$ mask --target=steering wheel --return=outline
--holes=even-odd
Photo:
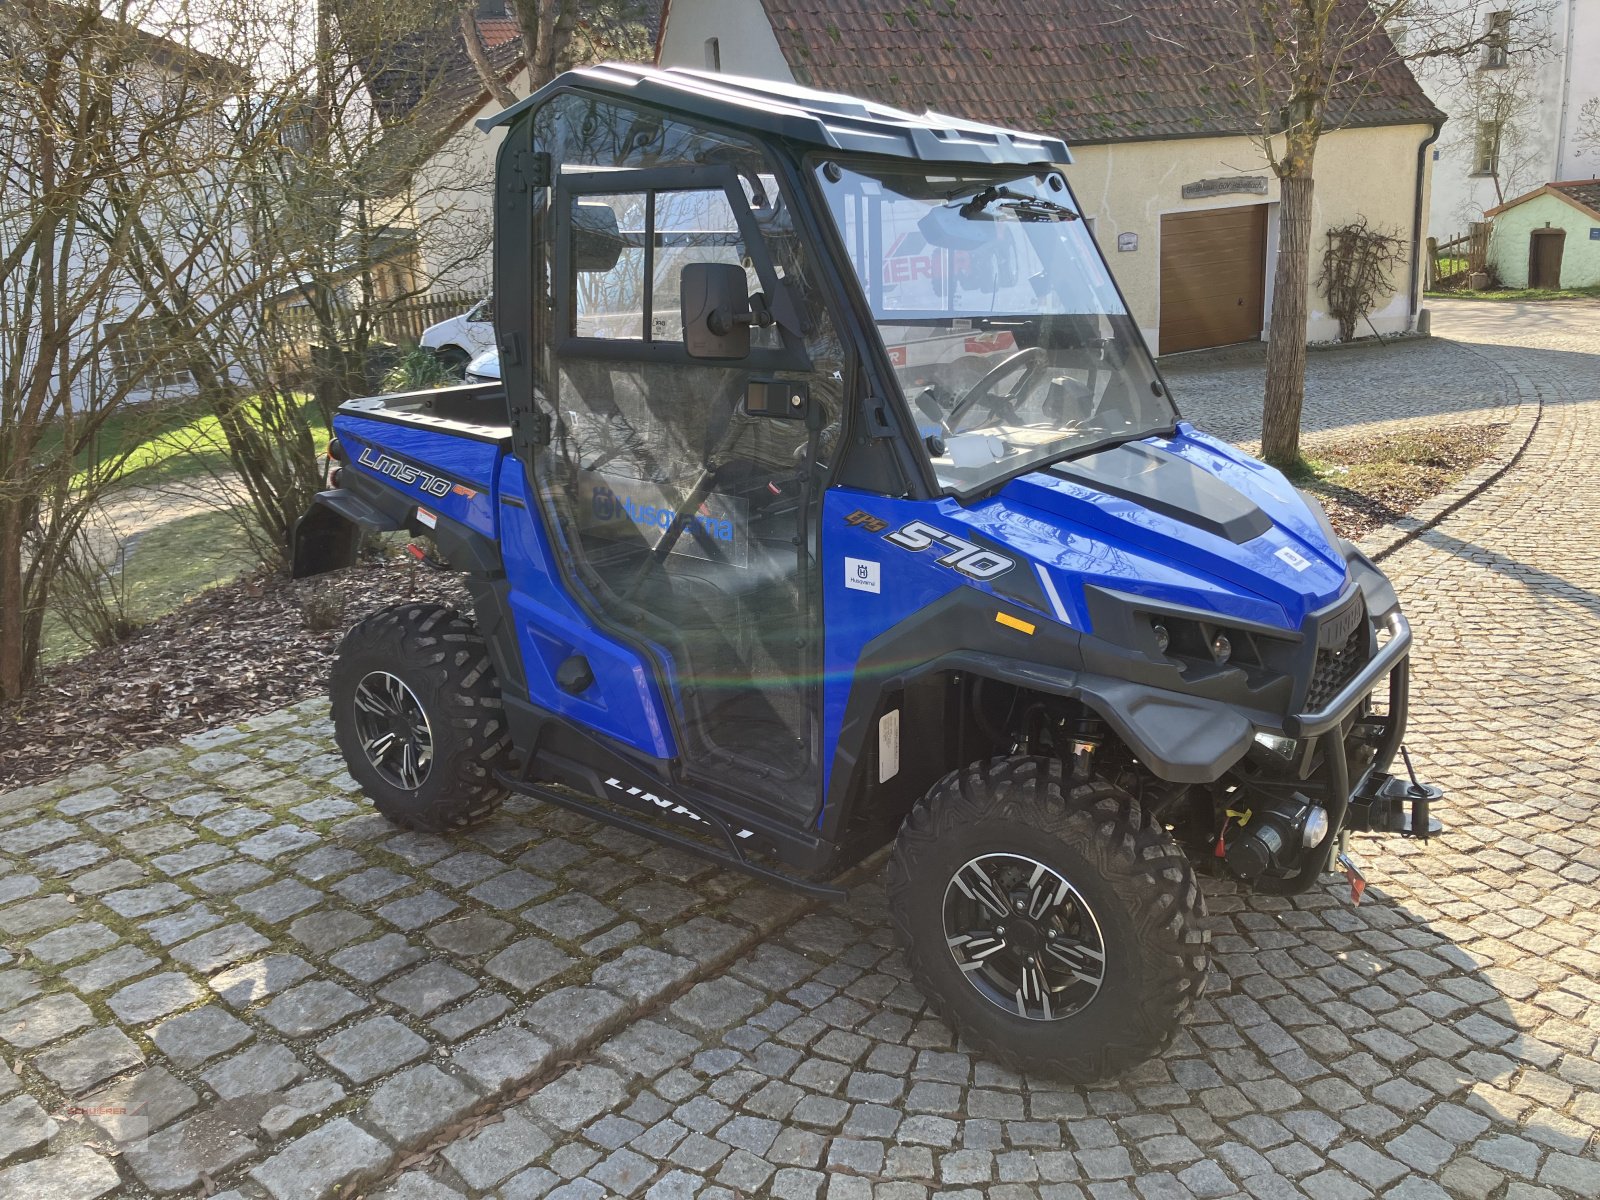
[[[1003,404],[1014,419],[1016,411],[1009,401],[992,394],[998,382],[1021,369],[1031,374],[1047,362],[1047,355],[1043,348],[1035,346],[1020,350],[1008,356],[982,376],[962,398],[954,405],[945,417],[943,423],[947,432],[954,432],[968,412],[981,400],[988,397],[991,412]]]

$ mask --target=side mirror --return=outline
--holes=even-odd
[[[572,253],[573,267],[576,271],[608,273],[615,268],[620,258],[624,245],[616,211],[608,204],[578,202],[572,208]]]
[[[680,280],[681,319],[685,349],[691,357],[711,359],[740,359],[749,356],[751,341],[749,326],[753,323],[770,323],[770,315],[763,321],[751,310],[747,276],[742,266],[723,263],[690,263],[682,268]]]

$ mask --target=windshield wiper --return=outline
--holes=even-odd
[[[1025,220],[1079,220],[1079,214],[1066,206],[1044,198],[1019,192],[1004,186],[991,185],[978,192],[959,209],[960,215],[967,218],[975,217],[996,201],[1004,201],[1003,206]]]

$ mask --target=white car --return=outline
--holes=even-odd
[[[419,340],[421,346],[432,351],[442,364],[454,374],[459,374],[475,356],[495,347],[495,334],[492,298],[486,298],[467,312],[433,325],[424,330]]]
[[[469,383],[480,383],[499,382],[501,378],[500,366],[497,349],[491,348],[478,355],[464,368],[464,380]]]

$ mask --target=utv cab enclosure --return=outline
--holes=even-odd
[[[367,617],[345,637],[333,671],[333,718],[350,771],[382,812],[405,826],[446,831],[485,816],[511,791],[582,810],[814,894],[844,895],[826,881],[890,841],[889,900],[915,983],[972,1044],[1007,1062],[1082,1080],[1121,1070],[1165,1046],[1205,980],[1207,949],[1195,865],[1258,890],[1293,894],[1318,884],[1350,830],[1427,831],[1433,788],[1388,776],[1405,728],[1409,630],[1391,585],[1284,476],[1181,421],[1063,175],[1069,149],[1054,139],[789,87],[682,70],[607,66],[570,72],[482,125],[504,127],[496,178],[495,317],[503,382],[350,401],[336,414],[329,483],[297,530],[298,575],[348,565],[365,533],[404,530],[431,545],[413,552],[464,576],[474,612],[408,602]]]

